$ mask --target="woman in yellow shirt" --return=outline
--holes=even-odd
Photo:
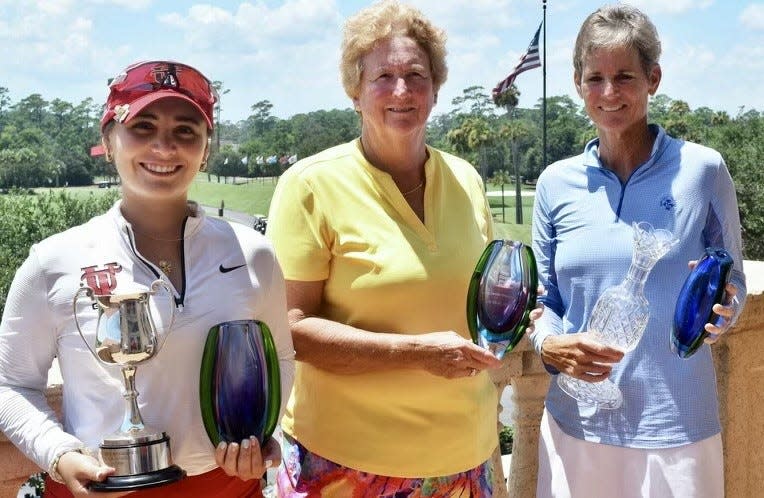
[[[279,496],[348,496],[361,492],[371,495],[418,496],[427,489],[428,496],[491,496],[492,471],[488,460],[496,446],[497,392],[485,370],[501,364],[491,353],[471,343],[465,313],[468,284],[475,264],[492,235],[492,218],[480,177],[470,163],[425,145],[426,123],[446,76],[445,35],[417,10],[394,1],[384,1],[362,10],[346,22],[342,47],[341,73],[344,87],[362,121],[361,137],[298,162],[281,177],[272,201],[268,229],[287,280],[287,298],[296,357],[296,379],[284,420],[284,463],[278,475]]]

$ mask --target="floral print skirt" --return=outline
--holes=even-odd
[[[277,474],[277,496],[285,498],[475,498],[491,497],[492,493],[492,477],[493,471],[490,460],[472,469],[460,473],[447,476],[423,478],[406,478],[382,476],[360,471],[340,465],[311,452],[287,434],[283,434],[282,451],[282,463]]]

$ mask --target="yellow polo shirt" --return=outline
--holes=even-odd
[[[468,284],[478,258],[493,235],[491,217],[479,175],[468,162],[430,147],[425,169],[425,223],[421,222],[400,193],[390,175],[372,166],[361,153],[359,139],[297,162],[281,177],[271,202],[268,231],[287,280],[325,281],[323,317],[369,331],[414,334],[451,330],[470,338],[465,313]],[[497,443],[497,393],[487,374],[449,380],[416,368],[348,375],[337,375],[298,360],[293,388],[281,427],[311,451],[337,463],[374,474],[405,477],[428,477],[454,474],[475,467],[489,458]]]

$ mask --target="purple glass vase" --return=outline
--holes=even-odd
[[[256,320],[238,320],[218,324],[209,331],[203,355],[200,376],[200,401],[205,428],[214,446],[221,441],[236,442],[254,436],[262,443],[270,437],[276,426],[280,404],[280,379],[277,352],[268,327],[263,323]]]

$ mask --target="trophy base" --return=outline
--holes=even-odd
[[[156,471],[133,475],[115,476],[109,476],[104,481],[98,482],[94,481],[90,483],[89,490],[95,492],[129,491],[159,486],[175,482],[185,477],[186,472],[176,465],[175,465]]]
[[[172,462],[169,438],[166,433],[146,429],[141,431],[123,432],[113,434],[104,439],[100,446],[101,460],[107,465],[114,468],[116,472],[101,482],[92,482],[90,488],[94,491],[125,491],[158,486],[171,483],[179,480],[185,476],[186,472]]]
[[[559,374],[557,382],[562,391],[579,401],[585,403],[595,405],[597,409],[617,409],[621,407],[623,403],[623,397],[619,388],[609,380],[593,383],[577,379],[564,374]]]

